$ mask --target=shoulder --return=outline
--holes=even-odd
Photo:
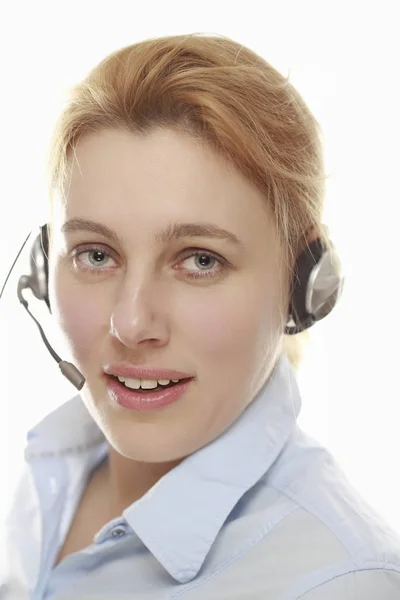
[[[11,510],[7,516],[7,521],[8,529],[13,528],[16,524],[20,530],[21,520],[27,519],[31,520],[32,514],[39,506],[33,474],[30,466],[26,464],[23,469],[19,477],[17,485],[13,491],[11,506]]]
[[[38,569],[40,560],[39,543],[41,531],[41,523],[39,505],[31,470],[26,466],[21,474],[18,484],[12,495],[11,508],[5,518],[1,529],[0,550],[0,598],[19,598],[21,578],[23,572],[33,582],[34,573]]]
[[[292,598],[295,600],[393,600],[398,600],[400,597],[400,571],[392,570],[388,564],[387,566],[377,569],[368,569],[351,571],[340,575],[333,575],[303,593],[302,591],[298,590],[299,594]]]
[[[266,488],[271,487],[298,507],[281,523],[279,539],[286,545],[285,562],[292,569],[297,570],[299,560],[305,566],[293,589],[293,598],[303,598],[309,600],[340,598],[344,600],[377,598],[388,599],[400,598],[400,538],[383,519],[360,495],[352,486],[330,453],[311,437],[299,429],[265,479]]]
[[[394,557],[396,562],[390,563],[391,554],[390,543],[387,555],[376,553],[372,547],[365,558],[358,561],[343,541],[339,530],[330,527],[311,511],[301,506],[281,492],[261,483],[250,491],[243,505],[238,505],[215,542],[207,559],[203,573],[184,588],[190,598],[204,598],[209,593],[221,598],[257,600],[275,600],[279,598],[291,600],[396,600],[400,597],[400,554]]]
[[[27,540],[39,539],[41,530],[39,498],[37,493],[32,471],[28,466],[25,466],[19,478],[18,483],[13,493],[12,497],[11,508],[6,517],[5,522],[3,541],[7,547],[8,555],[18,548],[24,546]]]

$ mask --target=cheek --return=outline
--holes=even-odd
[[[64,335],[73,354],[79,362],[87,362],[91,355],[93,355],[93,348],[97,347],[100,338],[104,333],[106,326],[104,321],[105,307],[99,302],[99,298],[92,297],[83,289],[78,286],[74,286],[65,281],[61,282],[56,279],[51,299],[53,314],[57,321],[63,334]]]
[[[233,360],[242,359],[247,363],[253,363],[261,354],[263,358],[268,347],[280,332],[280,316],[278,298],[259,286],[245,286],[241,284],[237,290],[224,290],[224,293],[218,293],[202,296],[196,301],[187,302],[181,311],[182,318],[181,322],[184,326],[185,338],[192,347],[195,355],[202,354],[207,362],[225,362],[231,365]]]

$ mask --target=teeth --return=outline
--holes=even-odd
[[[158,384],[158,380],[150,380],[142,379],[138,381],[139,380],[129,380],[129,379],[125,381],[125,386],[129,387],[130,382],[133,381],[135,386],[139,383],[141,388],[144,389],[152,389],[156,388]]]
[[[180,379],[174,379],[170,380],[168,379],[154,380],[146,379],[126,378],[121,376],[118,376],[119,381],[125,384],[127,388],[134,389],[140,389],[138,388],[147,389],[155,389],[158,384],[164,385],[168,385],[171,381],[177,383]]]

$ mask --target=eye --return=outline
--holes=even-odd
[[[193,279],[197,279],[215,277],[220,274],[228,268],[228,264],[226,260],[208,251],[199,249],[188,249],[181,260],[179,264],[186,263],[193,268],[178,268],[178,270],[186,272],[186,276]],[[94,245],[88,245],[86,246],[81,246],[74,250],[72,254],[72,260],[74,267],[78,270],[95,274],[110,270],[118,266],[117,261],[114,259],[110,250],[102,246]]]
[[[227,262],[223,259],[205,250],[190,249],[181,262],[187,262],[191,261],[195,268],[198,267],[198,270],[190,270],[187,274],[189,278],[196,278],[198,279],[206,277],[215,277],[228,267]],[[216,263],[218,267],[214,267]]]
[[[110,253],[106,251],[103,247],[93,246],[87,246],[89,247],[80,248],[74,251],[72,257],[75,268],[86,270],[100,271],[116,266],[116,262],[113,258]]]

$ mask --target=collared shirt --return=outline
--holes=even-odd
[[[143,600],[224,600],[400,600],[400,540],[351,486],[329,452],[297,426],[301,403],[296,377],[286,357],[282,355],[272,375],[256,397],[231,427],[215,440],[190,456],[158,481],[145,495],[97,533],[89,547],[68,556],[54,568],[55,559],[68,531],[89,475],[108,453],[105,439],[78,396],[49,415],[29,434],[26,452],[27,472],[16,496],[5,536],[7,564],[0,567],[0,600],[138,599]]]

